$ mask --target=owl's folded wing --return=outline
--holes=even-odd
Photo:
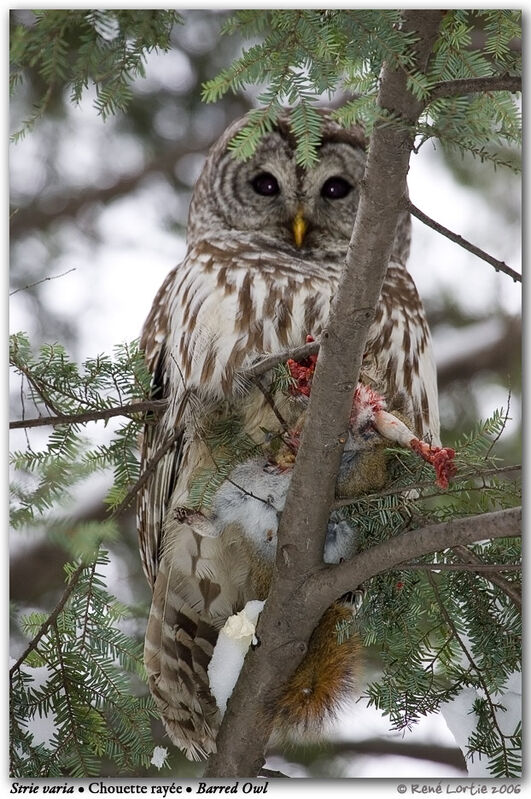
[[[172,431],[154,419],[147,418],[141,445],[141,484],[137,496],[137,512],[140,550],[144,571],[149,582],[153,588],[158,569],[162,524],[166,508],[174,487],[182,450],[182,428],[177,424]],[[167,277],[156,296],[142,333],[141,347],[144,352],[147,366],[153,377],[151,394],[153,399],[167,399],[169,394],[166,341],[168,326],[168,295],[175,280],[176,268]]]

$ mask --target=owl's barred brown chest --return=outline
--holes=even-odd
[[[292,139],[284,119],[263,141],[250,163],[237,163],[226,148],[241,122],[230,128],[209,154],[191,204],[187,257],[168,277],[156,297],[143,331],[142,343],[154,380],[154,395],[168,399],[168,407],[157,424],[146,425],[142,456],[145,481],[138,503],[140,547],[145,571],[154,593],[146,637],[145,658],[151,689],[171,738],[190,758],[204,757],[214,750],[220,715],[210,690],[208,668],[218,633],[228,617],[242,609],[247,600],[266,597],[271,557],[256,549],[256,530],[268,530],[267,510],[244,508],[245,497],[241,492],[231,503],[242,502],[242,512],[231,507],[230,518],[238,520],[213,533],[208,506],[186,515],[191,489],[202,470],[220,465],[204,433],[214,409],[227,408],[237,412],[245,433],[258,443],[281,430],[282,413],[291,425],[290,402],[281,397],[274,413],[266,394],[242,380],[241,373],[259,356],[297,347],[310,335],[317,339],[326,325],[330,307],[340,277],[353,224],[364,161],[363,144],[360,131],[346,132],[325,116],[325,133],[318,166],[303,171],[295,163]],[[361,378],[378,389],[391,406],[409,418],[419,434],[438,439],[436,378],[429,333],[415,286],[404,265],[409,245],[409,220],[404,214],[366,347]],[[344,693],[351,684],[356,653],[352,646],[340,647],[328,638],[335,616],[351,612],[339,607],[323,620],[308,655],[306,671],[298,672],[278,711],[280,720],[307,728],[333,710],[338,701],[337,684]],[[263,490],[272,505],[279,490],[274,478],[266,475],[262,489],[251,469],[249,497]],[[319,669],[324,664],[329,682],[325,687]],[[312,698],[320,703],[319,715],[312,708]]]
[[[311,335],[317,339],[327,322],[330,306],[340,275],[341,263],[315,263],[301,257],[288,259],[247,248],[247,252],[227,246],[223,251],[217,242],[203,241],[191,250],[186,260],[173,274],[173,279],[165,291],[168,314],[174,321],[165,320],[165,360],[170,382],[195,389],[216,398],[232,396],[234,377],[260,355],[299,346]],[[364,366],[365,375],[375,382],[390,399],[399,391],[409,398],[419,435],[436,427],[436,407],[430,408],[426,388],[420,384],[421,359],[429,347],[429,333],[420,301],[413,282],[405,267],[396,262],[390,265],[368,338]],[[173,421],[169,415],[165,422],[171,427]]]
[[[173,312],[183,317],[174,331],[179,340],[168,339],[170,350],[177,349],[182,367],[184,381],[219,396],[231,396],[233,375],[259,354],[270,353],[304,343],[306,333],[319,334],[327,318],[332,287],[338,283],[333,268],[330,274],[301,259],[299,263],[248,248],[246,252],[239,248],[221,250],[208,240],[196,246],[183,266],[183,276],[175,284],[175,294],[170,301]]]

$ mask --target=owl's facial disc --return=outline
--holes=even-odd
[[[362,148],[343,141],[323,140],[317,163],[309,169],[297,163],[295,144],[291,136],[274,130],[264,136],[252,157],[244,162],[238,161],[228,149],[208,163],[203,175],[204,179],[194,199],[195,229],[189,228],[189,240],[204,233],[211,237],[216,230],[233,236],[239,233],[254,235],[257,246],[277,247],[298,257],[342,257],[351,235],[359,197],[359,185],[363,174],[365,155]]]
[[[259,172],[251,181],[251,185],[254,191],[259,195],[266,197],[272,197],[280,194],[281,190],[277,178],[272,174],[268,172]],[[291,224],[294,242],[297,248],[302,248],[305,235],[308,228],[308,223],[304,216],[303,207],[299,207],[293,219]],[[349,191],[343,193],[338,189],[338,196],[343,196]],[[333,191],[330,196],[333,196]]]
[[[353,187],[349,181],[340,176],[332,176],[325,181],[321,188],[320,197],[330,200],[340,200],[346,197],[351,191]],[[300,249],[303,245],[310,223],[306,217],[304,208],[300,205],[292,222],[293,237],[297,248]]]

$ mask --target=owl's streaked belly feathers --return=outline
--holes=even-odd
[[[202,247],[195,247],[176,273],[175,285],[170,301],[172,324],[168,342],[168,369],[176,371],[182,369],[182,380],[187,385],[218,398],[231,395],[233,375],[260,354],[273,352],[303,343],[308,332],[319,333],[328,316],[331,288],[337,279],[335,275],[328,277],[323,270],[316,275],[313,263],[297,272],[287,268],[277,259],[265,260],[263,255],[257,257],[255,270],[248,252],[239,262],[237,253],[211,254],[211,247],[205,242]]]

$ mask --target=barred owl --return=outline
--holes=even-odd
[[[141,342],[153,380],[153,396],[168,400],[163,416],[146,424],[142,447],[143,484],[138,500],[139,539],[144,570],[153,592],[145,644],[145,660],[150,686],[171,740],[190,758],[202,758],[214,751],[220,713],[209,687],[208,666],[219,632],[228,617],[241,610],[249,599],[266,599],[268,586],[267,558],[257,552],[245,531],[245,508],[215,533],[200,523],[201,513],[187,513],[190,492],[199,473],[217,463],[209,444],[208,429],[213,420],[238,417],[240,428],[257,446],[280,429],[279,419],[266,395],[241,377],[243,370],[262,355],[300,346],[310,334],[317,338],[326,324],[330,302],[339,281],[353,227],[365,161],[365,142],[361,129],[344,130],[323,111],[323,136],[317,165],[306,169],[296,163],[294,142],[287,111],[262,139],[254,155],[244,162],[235,159],[227,146],[246,120],[234,122],[210,151],[193,192],[188,221],[186,256],[162,284],[145,324]],[[361,379],[381,392],[390,407],[407,417],[417,433],[437,442],[439,429],[436,378],[429,333],[416,288],[405,266],[409,251],[410,220],[404,212],[397,227],[394,248],[367,343]],[[290,425],[301,412],[296,401],[279,393],[277,408]],[[299,706],[296,700],[283,706],[286,716]],[[236,492],[230,502],[245,502],[245,492]]]

